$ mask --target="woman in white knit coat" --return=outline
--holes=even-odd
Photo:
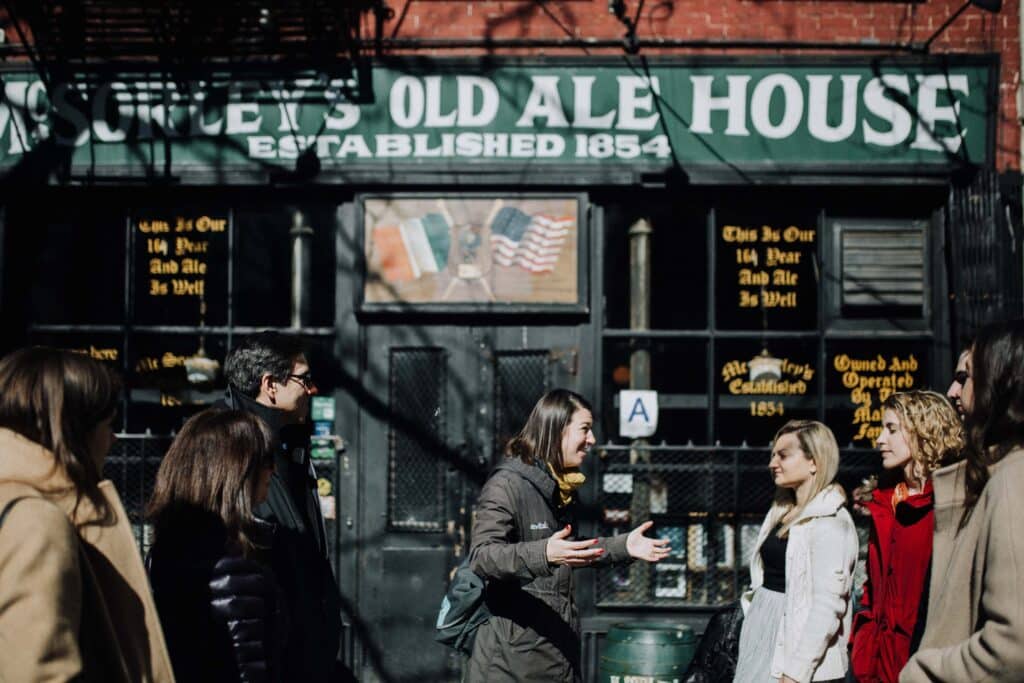
[[[775,436],[769,468],[777,488],[774,503],[762,525],[750,564],[751,588],[742,599],[744,612],[735,683],[794,683],[843,681],[848,667],[847,644],[851,623],[850,597],[853,571],[858,551],[858,538],[851,518],[845,507],[846,498],[841,486],[834,482],[839,462],[839,449],[832,431],[820,422],[795,420],[787,423]]]

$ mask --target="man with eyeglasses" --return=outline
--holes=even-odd
[[[310,460],[311,424],[308,419],[311,397],[317,393],[302,341],[298,337],[267,330],[246,338],[227,355],[224,372],[228,383],[227,393],[221,406],[248,411],[264,420],[275,436],[275,470],[271,480],[268,499],[255,510],[256,515],[276,525],[270,563],[288,602],[288,630],[284,647],[282,680],[324,683],[353,679],[338,659],[341,628],[339,590],[329,562],[326,530],[317,492],[317,476]]]

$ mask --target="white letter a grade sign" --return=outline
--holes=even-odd
[[[619,435],[626,437],[640,438],[652,436],[657,429],[658,417],[658,400],[656,391],[641,390],[625,390],[619,392]]]

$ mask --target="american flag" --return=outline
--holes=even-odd
[[[534,273],[545,273],[554,271],[564,244],[576,222],[575,217],[569,216],[555,217],[542,214],[530,215],[512,207],[502,207],[491,222],[491,246],[494,263],[505,266],[517,266]]]

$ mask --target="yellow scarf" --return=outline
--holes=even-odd
[[[564,507],[570,504],[572,500],[572,494],[577,489],[586,481],[586,476],[577,469],[568,469],[560,475],[549,462],[548,463],[548,468],[557,483],[560,505]]]

